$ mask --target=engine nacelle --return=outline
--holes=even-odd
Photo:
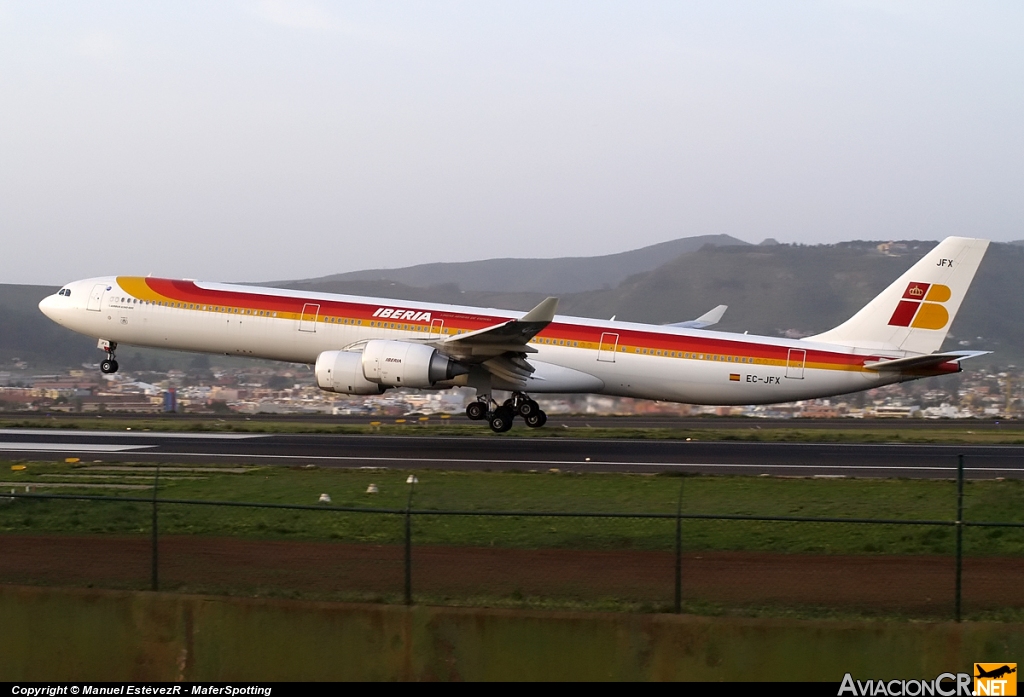
[[[407,342],[383,340],[372,340],[367,342],[362,354],[362,372],[367,381],[393,387],[428,388],[441,381],[450,380],[456,376],[468,373],[468,369],[430,346]]]
[[[343,394],[362,395],[381,394],[386,390],[386,386],[379,383],[367,381],[363,374],[362,361],[362,354],[343,351],[325,351],[318,356],[315,366],[315,372],[317,385],[320,389]]]

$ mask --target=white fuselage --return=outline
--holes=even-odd
[[[422,341],[432,337],[442,339],[523,316],[510,311],[221,284],[129,277],[105,277],[73,282],[40,303],[40,309],[55,321],[76,332],[120,344],[314,364],[321,352],[336,350],[370,339]],[[881,373],[864,368],[865,363],[904,356],[899,352],[879,352],[804,341],[563,316],[558,316],[528,344],[537,351],[528,355],[537,372],[527,388],[532,392],[582,392],[699,404],[726,405],[775,403],[854,392],[910,378],[899,373]],[[946,367],[931,374],[951,372]]]

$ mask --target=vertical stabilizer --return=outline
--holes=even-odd
[[[898,350],[924,354],[939,350],[989,244],[988,240],[957,237],[947,237],[896,281],[850,319],[837,327],[807,340],[871,349]]]

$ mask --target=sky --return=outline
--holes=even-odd
[[[351,270],[500,257],[586,256],[613,253],[686,236],[726,233],[754,243],[766,239],[813,244],[855,239],[933,239],[962,234],[1009,242],[1024,235],[1024,3],[875,0],[788,1],[458,2],[287,2],[283,0],[204,2],[0,2],[0,283],[53,283],[106,274],[152,275],[234,281],[308,278]]]

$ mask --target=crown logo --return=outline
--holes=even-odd
[[[924,297],[924,290],[919,286],[914,286],[908,290],[908,295],[916,297]]]

